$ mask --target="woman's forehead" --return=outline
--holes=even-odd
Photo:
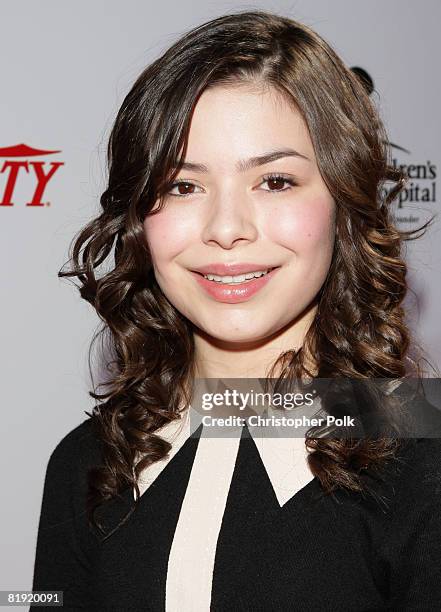
[[[221,154],[230,162],[252,158],[264,152],[290,148],[294,149],[306,158],[314,159],[314,151],[307,126],[299,110],[283,95],[273,87],[260,88],[243,85],[239,86],[219,85],[203,92],[196,105],[191,120],[187,143],[185,160],[197,163]]]

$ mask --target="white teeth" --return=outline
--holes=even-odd
[[[222,276],[211,274],[203,275],[206,279],[219,282],[226,284],[239,283],[249,280],[255,277],[257,278],[264,275],[268,273],[270,269],[267,270],[252,272],[245,274],[233,276]]]

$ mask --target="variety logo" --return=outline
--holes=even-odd
[[[404,153],[406,156],[411,155],[410,151],[399,145],[393,143],[389,143],[393,153],[392,163],[394,167],[398,168],[407,176],[408,180],[406,187],[402,190],[397,199],[397,210],[395,216],[395,221],[406,223],[419,223],[419,217],[405,211],[405,207],[410,204],[431,203],[436,203],[436,189],[437,167],[431,160],[409,163],[407,159],[401,164],[400,156]],[[360,80],[370,96],[374,90],[374,85],[372,77],[363,68],[357,67],[350,68]],[[385,186],[382,190],[382,196],[385,197],[390,190]]]
[[[0,158],[6,158],[2,164],[0,160],[0,173],[6,177],[6,180],[0,202],[0,206],[14,206],[14,193],[17,183],[25,173],[32,174],[34,181],[34,190],[25,206],[45,206],[50,203],[43,201],[44,194],[48,184],[52,179],[59,168],[64,165],[65,162],[32,160],[30,158],[52,155],[62,152],[58,150],[43,150],[30,147],[25,144],[21,144],[8,147],[0,148]],[[15,158],[27,158],[20,160]]]

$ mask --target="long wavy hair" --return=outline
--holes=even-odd
[[[88,392],[98,402],[89,416],[93,418],[102,447],[102,464],[89,471],[87,509],[90,523],[104,533],[95,510],[130,486],[137,496],[121,525],[136,507],[140,497],[137,479],[144,468],[164,457],[172,446],[155,431],[180,415],[190,404],[191,383],[195,374],[195,354],[192,324],[167,300],[155,280],[143,222],[170,187],[182,164],[192,112],[202,92],[215,85],[241,82],[264,84],[276,88],[296,104],[309,129],[321,174],[336,204],[336,237],[331,267],[318,296],[317,312],[302,347],[281,353],[268,375],[277,369],[280,379],[309,377],[306,355],[312,356],[317,367],[316,377],[384,378],[401,379],[420,369],[410,354],[411,339],[402,303],[407,291],[406,266],[401,256],[402,241],[423,234],[431,220],[417,230],[405,232],[394,227],[390,205],[405,184],[406,176],[390,163],[390,146],[379,115],[360,81],[321,37],[304,25],[282,16],[256,11],[222,16],[191,30],[141,73],[122,103],[113,126],[108,145],[108,184],[100,199],[102,211],[77,234],[70,246],[70,269],[58,272],[60,277],[78,277],[80,295],[94,307],[103,323],[91,344],[103,333],[110,355],[106,366],[109,375],[104,393]],[[355,492],[365,490],[363,474],[394,457],[400,442],[392,437],[362,440],[306,438],[310,467],[326,493],[342,487]],[[107,269],[100,274],[98,268],[107,261]]]

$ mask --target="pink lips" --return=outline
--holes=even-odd
[[[224,266],[224,264],[218,264],[217,270],[221,267],[223,271],[214,271],[214,265],[208,266],[205,269],[211,268],[205,272],[199,272],[202,268],[198,268],[197,272],[191,272],[201,287],[212,297],[218,301],[226,303],[237,303],[245,301],[249,299],[265,286],[278,271],[279,267],[275,268],[263,276],[241,283],[230,284],[211,281],[205,278],[202,274],[231,275],[243,274],[258,270],[264,270],[265,266],[260,267],[255,264],[239,264],[235,267],[233,266]],[[239,267],[241,269],[236,271]]]
[[[222,276],[229,275],[233,276],[241,274],[245,274],[251,272],[267,270],[276,267],[265,263],[215,263],[195,268],[192,270],[201,274],[212,274]]]

